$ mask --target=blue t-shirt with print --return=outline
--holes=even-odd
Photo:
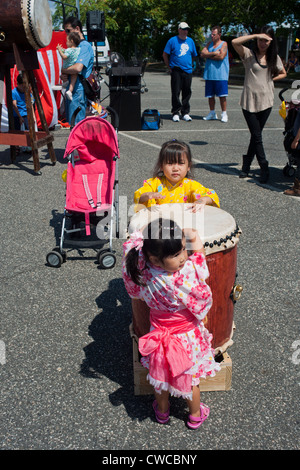
[[[184,40],[180,39],[179,36],[175,36],[169,39],[165,47],[164,52],[169,55],[169,64],[171,68],[176,67],[180,67],[184,71],[188,73],[192,73],[193,69],[192,64],[192,58],[197,56],[196,46],[193,40],[189,36]]]

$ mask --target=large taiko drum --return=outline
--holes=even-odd
[[[225,351],[231,345],[234,326],[233,316],[234,312],[234,303],[240,296],[241,287],[236,285],[237,257],[237,245],[241,231],[232,216],[224,210],[211,206],[205,206],[200,212],[192,213],[190,204],[166,204],[154,206],[149,209],[143,209],[132,217],[128,229],[129,233],[142,228],[156,218],[161,217],[174,220],[181,228],[196,228],[205,247],[206,259],[210,275],[207,281],[212,291],[213,305],[204,321],[205,326],[213,336],[213,346],[216,353]],[[139,337],[149,332],[149,310],[145,302],[138,300],[132,300],[132,321],[135,334]]]
[[[14,43],[24,50],[33,49],[37,50],[47,46],[51,42],[52,34],[52,18],[48,0],[0,0],[0,51],[12,51]]]

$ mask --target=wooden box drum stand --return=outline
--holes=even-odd
[[[49,153],[50,159],[53,165],[56,163],[56,158],[52,143],[55,138],[50,133],[45,117],[33,72],[33,70],[39,68],[36,50],[23,51],[15,44],[13,44],[13,54],[8,52],[0,53],[0,81],[5,79],[6,83],[6,99],[8,111],[9,128],[9,132],[0,132],[0,145],[10,145],[11,157],[11,161],[14,162],[16,158],[16,146],[31,146],[32,152],[35,174],[41,175],[38,148],[47,145]],[[10,68],[14,66],[15,62],[19,71],[22,71],[22,75],[25,86],[25,97],[28,119],[29,131],[16,131],[14,127]],[[36,131],[31,101],[30,90],[30,85],[40,118],[43,131]],[[2,105],[0,105],[0,120],[1,118]]]
[[[215,376],[200,380],[200,391],[225,391],[231,389],[232,362],[227,352],[228,347],[232,345],[232,337],[234,329],[233,315],[234,303],[240,298],[242,287],[236,284],[237,250],[237,244],[241,232],[231,215],[220,209],[210,206],[205,206],[202,216],[196,214],[192,216],[185,212],[188,208],[188,204],[165,204],[151,209],[143,209],[132,217],[129,227],[129,233],[142,227],[159,215],[174,219],[181,227],[192,227],[198,230],[204,245],[207,263],[210,275],[207,282],[212,291],[213,305],[203,322],[209,332],[213,334],[213,340],[212,344],[215,350],[216,359],[220,362],[221,369]],[[153,389],[146,378],[149,371],[140,364],[140,355],[138,349],[138,338],[149,332],[150,327],[149,314],[149,308],[143,301],[132,299],[132,323],[129,328],[133,343],[134,395],[153,394]]]

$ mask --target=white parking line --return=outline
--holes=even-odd
[[[159,145],[153,144],[144,140],[137,138],[127,133],[119,132],[119,135],[121,135],[128,138],[132,140],[134,140],[143,144],[146,144],[150,146],[155,148],[159,149],[162,147]],[[138,131],[141,132],[148,132],[149,134],[149,131]]]
[[[219,166],[209,163],[193,158],[193,162],[196,163],[201,164],[216,171],[216,172],[220,172],[236,176],[236,171],[222,167],[221,171]],[[152,147],[160,150],[161,146],[133,136],[127,133],[119,132],[119,134],[130,139]],[[283,194],[283,192],[279,190],[275,187],[267,184],[262,184],[263,187]],[[248,128],[246,129],[226,129],[233,131],[242,131],[247,130],[249,132]],[[276,128],[268,128],[270,129],[265,128],[264,131],[269,130],[279,130]],[[300,201],[300,197],[289,196],[299,201]],[[277,168],[281,169],[283,167],[273,166],[271,168]],[[260,168],[257,166],[253,166],[253,169]],[[145,132],[149,134],[149,131],[138,131],[141,132]],[[207,129],[206,132],[215,131]],[[198,130],[194,132],[203,132]],[[161,134],[161,129],[159,131]]]
[[[202,130],[188,128],[184,129],[180,128],[180,132],[195,132],[199,133],[212,132],[220,131],[220,128],[216,129],[200,129]],[[249,128],[242,128],[238,129],[234,128],[227,128],[226,129],[225,124],[222,123],[222,128],[223,126],[222,132],[240,132],[245,131],[249,132]],[[275,128],[265,127],[263,132],[268,131],[283,131],[283,129],[281,128]],[[158,133],[162,133],[166,132],[170,133],[170,129],[165,129],[160,128]],[[140,130],[139,133],[144,133],[149,134],[149,130]],[[135,131],[126,131],[126,133],[121,135],[127,135],[125,136],[131,137],[131,136],[127,134],[127,132],[137,132]],[[156,131],[151,131],[152,133]],[[186,124],[189,125],[191,124]],[[138,140],[140,139],[135,139]]]

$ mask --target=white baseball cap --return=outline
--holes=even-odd
[[[190,29],[189,25],[185,22],[180,22],[178,27],[181,29]]]

